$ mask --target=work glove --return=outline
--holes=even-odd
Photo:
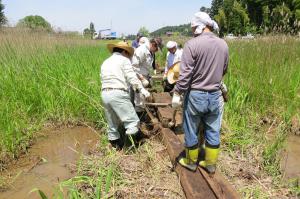
[[[181,106],[182,105],[181,96],[176,92],[174,92],[172,100],[172,108],[177,108]]]
[[[220,86],[220,87],[224,101],[224,102],[228,102],[228,98],[229,98],[228,94],[228,90],[227,87],[223,81],[221,81]]]
[[[148,87],[149,85],[149,81],[145,78],[144,78],[141,80],[143,87]]]
[[[140,91],[142,95],[146,98],[149,98],[150,96],[150,92],[148,92],[145,88],[141,88]]]

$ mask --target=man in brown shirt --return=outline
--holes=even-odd
[[[185,135],[185,155],[179,158],[179,163],[183,166],[191,170],[196,170],[198,163],[199,146],[198,145],[198,133],[200,124],[202,121],[205,131],[205,160],[200,161],[200,166],[204,167],[209,173],[214,173],[216,168],[216,163],[218,156],[220,144],[220,139],[221,117],[223,109],[223,98],[220,89],[221,80],[226,72],[228,64],[228,47],[225,41],[217,37],[212,31],[218,30],[218,26],[215,21],[211,20],[208,14],[203,12],[197,12],[194,16],[191,25],[195,37],[187,42],[184,47],[183,52],[179,79],[176,84],[172,102],[172,106],[176,108],[181,105],[181,96],[184,95],[183,112],[183,128]]]

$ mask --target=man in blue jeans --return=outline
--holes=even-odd
[[[192,20],[191,25],[194,37],[185,44],[180,67],[180,75],[175,87],[175,90],[172,101],[172,106],[175,108],[181,106],[181,99],[184,98],[183,107],[183,128],[185,135],[185,155],[178,159],[179,164],[191,170],[195,171],[198,165],[198,157],[199,151],[198,136],[200,124],[203,123],[205,138],[205,159],[199,163],[203,167],[210,173],[214,173],[216,169],[216,164],[220,146],[220,137],[221,119],[223,108],[223,100],[222,93],[220,89],[221,81],[227,69],[228,63],[228,47],[225,41],[217,37],[212,31],[218,30],[218,25],[211,19],[207,13],[203,12],[197,12]]]

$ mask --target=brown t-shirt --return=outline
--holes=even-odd
[[[221,80],[227,69],[229,58],[228,46],[224,40],[217,37],[214,33],[210,32],[203,32],[202,34],[186,42],[183,51],[181,63],[180,68],[180,75],[175,87],[175,91],[181,94],[186,92],[189,88],[198,90],[207,91],[212,91],[219,90]]]

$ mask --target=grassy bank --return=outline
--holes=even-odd
[[[8,157],[14,157],[21,148],[26,148],[33,132],[37,131],[43,124],[51,122],[74,122],[78,121],[93,122],[100,126],[104,125],[102,109],[100,102],[99,66],[109,53],[96,42],[79,39],[72,39],[40,33],[14,32],[6,32],[4,31],[0,33],[0,65],[1,69],[0,78],[0,147],[1,159]]]

